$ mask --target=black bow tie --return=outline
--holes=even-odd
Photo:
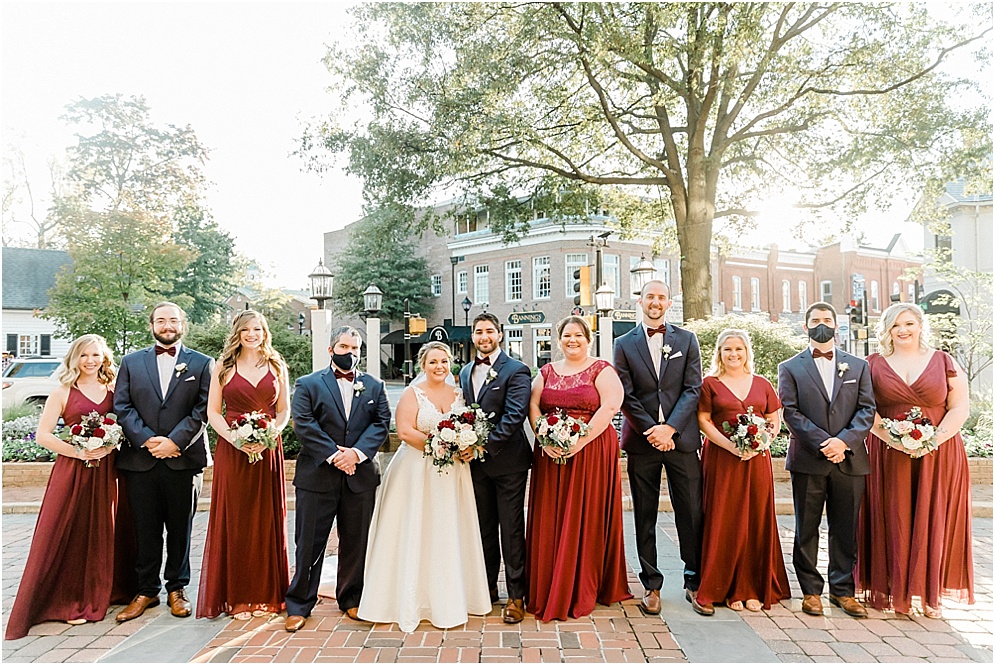
[[[485,364],[489,366],[491,365],[491,360],[489,355],[484,357],[478,357],[474,359],[474,363],[475,367],[481,364]]]
[[[169,347],[165,347],[156,345],[155,352],[157,356],[164,354],[164,353],[169,355],[175,357],[176,353],[176,346]]]
[[[337,380],[342,379],[346,379],[350,381],[355,381],[355,371],[343,372],[336,369],[334,372]]]

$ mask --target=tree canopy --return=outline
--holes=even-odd
[[[990,6],[981,4],[941,13],[908,3],[490,3],[371,3],[355,8],[356,46],[330,48],[326,62],[341,95],[341,112],[305,132],[300,147],[313,169],[325,168],[327,152],[348,154],[348,170],[362,177],[370,204],[426,205],[443,192],[461,192],[474,202],[549,193],[570,183],[583,188],[625,188],[640,200],[651,201],[656,226],[676,226],[686,317],[703,319],[711,313],[710,251],[714,219],[749,220],[758,200],[796,190],[798,214],[821,209],[852,213],[870,204],[886,206],[901,183],[921,188],[946,176],[949,163],[987,154],[991,149],[987,110],[964,102],[973,82],[943,73],[941,65],[954,50],[978,47],[990,30]],[[527,224],[511,205],[494,207],[490,225],[499,232],[521,233]],[[345,117],[357,103],[369,106],[373,119],[348,126]]]

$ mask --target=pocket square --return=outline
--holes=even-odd
[[[195,376],[191,376],[183,381],[187,382],[196,380],[196,378]]]
[[[843,382],[843,385],[855,383],[858,381],[856,379],[852,379]]]
[[[677,351],[677,352],[671,354],[668,359],[674,359],[682,356],[683,355],[681,351]]]
[[[373,401],[372,399],[368,401],[368,404],[374,404],[374,399]]]

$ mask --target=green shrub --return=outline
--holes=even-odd
[[[777,383],[777,365],[793,356],[806,347],[806,341],[794,327],[780,323],[774,323],[757,316],[728,316],[689,322],[685,327],[697,335],[701,349],[702,367],[705,374],[709,372],[716,342],[720,333],[729,328],[744,330],[749,334],[753,350],[754,373],[764,376],[776,387]]]
[[[41,404],[20,403],[12,406],[3,408],[2,419],[4,423],[24,417],[29,416],[34,416],[36,420],[41,410]]]
[[[38,426],[39,416],[36,408],[35,413],[14,418],[8,420],[6,409],[4,415],[2,442],[2,462],[39,462],[54,461],[56,455],[36,442],[35,437]]]

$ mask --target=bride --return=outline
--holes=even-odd
[[[403,632],[413,632],[423,618],[439,628],[452,628],[466,623],[469,614],[484,615],[492,610],[488,588],[474,494],[469,466],[459,462],[440,473],[423,451],[428,436],[438,422],[463,403],[461,393],[450,381],[451,352],[445,344],[431,341],[422,347],[417,358],[425,378],[406,388],[399,401],[396,414],[397,432],[403,443],[386,469],[372,520],[366,560],[364,590],[358,611],[359,618],[378,623],[397,623]]]

